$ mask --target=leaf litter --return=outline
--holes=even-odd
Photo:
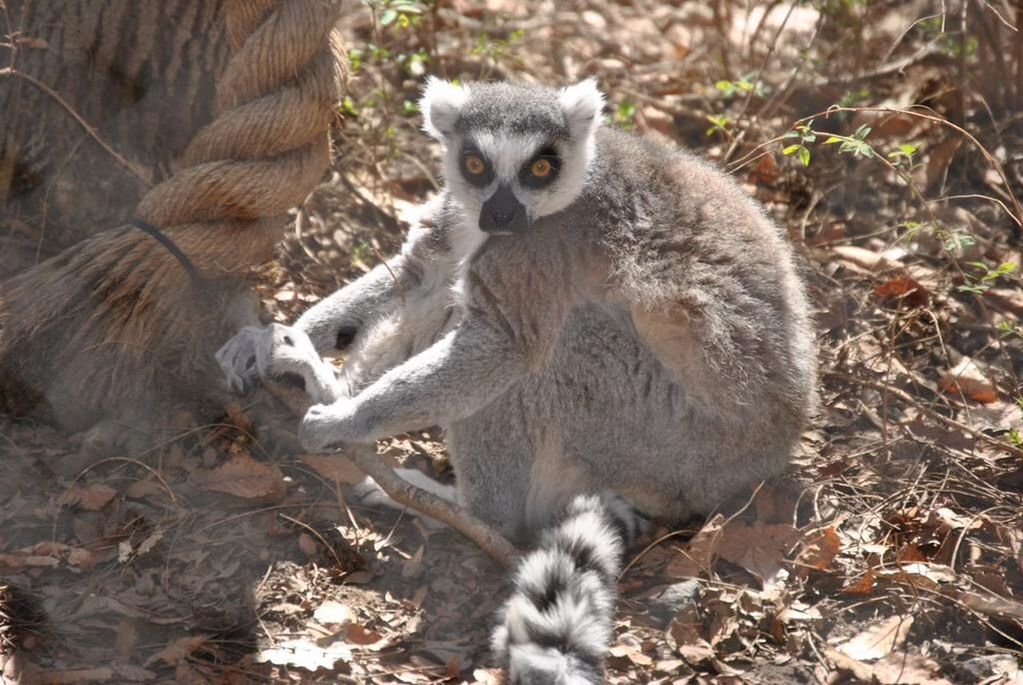
[[[542,21],[556,6],[495,1],[447,3],[422,19],[429,31],[380,30],[367,6],[349,7],[342,25],[348,47],[385,45],[406,56],[439,40],[429,70],[467,78],[523,76],[557,82],[596,72],[622,127],[669,138],[731,168],[802,246],[820,334],[822,408],[791,474],[682,531],[659,528],[629,559],[608,663],[610,683],[868,682],[902,683],[1016,682],[1023,631],[1023,472],[1021,386],[1023,291],[1018,272],[992,276],[1000,264],[1018,262],[1018,232],[1004,211],[1023,184],[1020,132],[1008,127],[990,133],[972,95],[956,105],[957,76],[941,62],[942,37],[903,3],[786,8],[727,2],[720,14],[701,3],[575,3],[571,23]],[[6,453],[0,476],[0,673],[30,682],[504,682],[488,657],[487,636],[507,581],[482,553],[450,532],[427,529],[407,514],[365,509],[347,493],[363,476],[346,457],[302,454],[293,417],[266,389],[226,407],[224,423],[191,433],[187,422],[157,455],[137,456],[158,475],[128,461],[102,463],[69,479],[54,464],[77,459],[81,445],[47,428],[0,418]],[[274,262],[255,273],[257,290],[277,320],[287,321],[400,245],[401,217],[432,188],[433,152],[401,107],[418,89],[403,63],[377,52],[351,86],[352,108],[338,134],[336,173],[304,203]],[[808,147],[810,166],[761,145],[843,98],[864,104],[925,105],[942,118],[966,117],[990,159],[952,128],[906,112],[833,112],[813,124],[844,136],[867,124],[876,132],[864,140],[884,155],[911,143],[913,160],[899,167],[929,201],[921,205],[900,176],[871,158]],[[385,444],[387,458],[449,478],[441,437],[421,432]],[[842,20],[860,26],[867,49],[855,60],[839,50]],[[904,60],[899,70],[862,62],[863,56]],[[708,135],[708,118],[723,123]]]

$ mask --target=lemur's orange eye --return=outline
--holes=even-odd
[[[531,172],[534,176],[541,178],[547,177],[552,172],[552,165],[550,161],[544,158],[541,158],[532,163]]]
[[[481,175],[486,169],[486,164],[482,158],[476,155],[470,155],[465,158],[465,166],[468,172],[474,175]]]

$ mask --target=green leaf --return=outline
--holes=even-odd
[[[833,136],[824,141],[824,145],[829,145],[839,143],[846,142],[841,138]]]
[[[626,121],[630,120],[635,116],[637,108],[636,103],[629,100],[625,100],[617,107],[616,116],[620,121]]]
[[[398,12],[393,9],[388,9],[383,12],[380,17],[379,21],[380,25],[385,27],[395,22],[398,17]]]
[[[783,154],[787,156],[791,155],[797,151],[801,146],[798,144],[793,144],[788,146],[783,149]]]
[[[354,100],[349,96],[344,96],[341,107],[343,112],[348,115],[354,117],[358,117],[359,113],[359,110]]]
[[[799,158],[802,163],[804,167],[808,167],[810,163],[811,158],[811,154],[808,148],[804,146],[799,146]]]
[[[981,284],[963,284],[958,286],[957,290],[962,292],[966,292],[976,294],[982,294],[988,290],[989,286]]]
[[[971,246],[976,244],[976,239],[968,233],[957,232],[948,235],[944,241],[943,245],[946,251],[957,251],[966,246]]]

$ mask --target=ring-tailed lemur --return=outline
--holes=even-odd
[[[308,341],[284,345],[289,328],[243,333],[222,354],[239,385],[271,370],[297,370],[321,405],[312,407],[301,422],[300,437],[307,448],[320,450],[345,442],[365,442],[437,424],[445,428],[461,505],[519,540],[556,522],[521,565],[493,644],[508,664],[512,683],[585,683],[599,681],[611,629],[615,584],[624,544],[639,522],[632,510],[676,520],[709,510],[751,483],[784,470],[815,401],[815,352],[806,298],[784,236],[732,179],[692,156],[600,125],[603,98],[592,79],[563,89],[508,83],[455,85],[431,79],[422,100],[426,131],[442,143],[445,189],[428,220],[412,231],[400,255],[307,311],[289,332]],[[340,378],[315,370],[317,352],[350,345],[353,351]],[[424,483],[440,494],[453,494],[438,484]]]

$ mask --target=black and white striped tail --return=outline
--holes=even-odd
[[[494,650],[507,668],[509,685],[579,685],[603,682],[603,661],[610,642],[617,595],[616,584],[625,548],[642,530],[646,522],[626,501],[615,495],[579,495],[568,506],[563,520],[543,533],[538,548],[523,559],[516,573],[514,591],[504,608],[492,639]]]

